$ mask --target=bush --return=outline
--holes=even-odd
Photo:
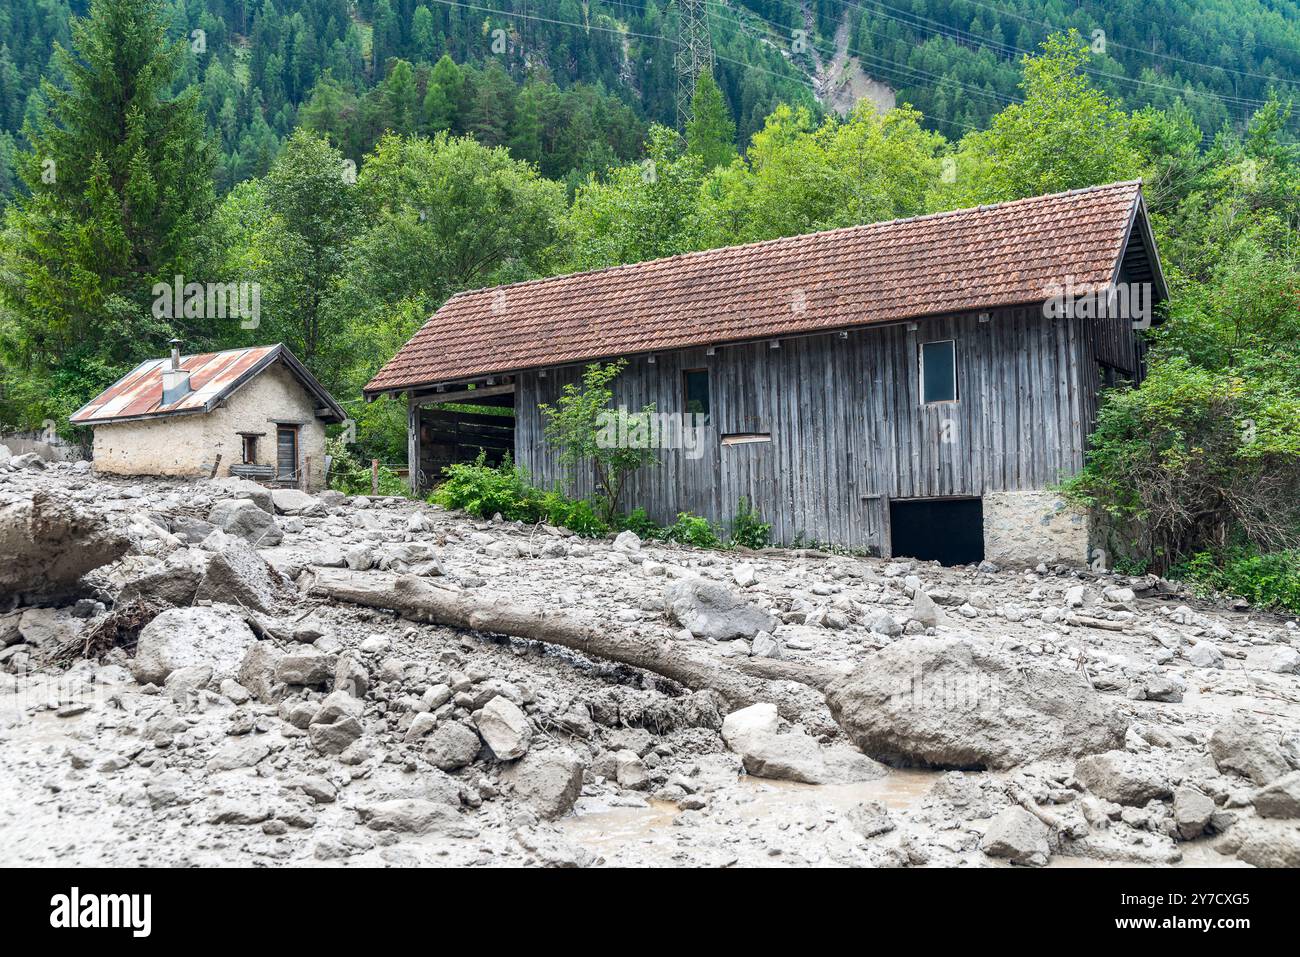
[[[741,497],[732,524],[731,544],[756,549],[767,548],[770,544],[771,524],[762,522],[757,512],[751,508],[748,499]]]
[[[638,507],[628,514],[619,518],[617,523],[619,530],[631,530],[643,539],[650,539],[661,538],[664,532],[663,528],[650,519],[644,508]]]
[[[590,501],[569,499],[558,491],[552,491],[545,494],[542,500],[542,509],[545,521],[549,524],[566,528],[580,535],[596,538],[607,534],[610,528],[596,513],[595,509]]]
[[[487,466],[485,453],[481,451],[474,463],[456,463],[444,469],[445,481],[432,493],[431,500],[448,509],[460,509],[482,518],[490,518],[499,513],[508,521],[538,522],[542,517],[542,494],[530,484],[526,470],[514,465],[508,455],[498,467]]]
[[[372,475],[370,467],[362,463],[352,454],[343,438],[340,436],[326,440],[326,453],[330,458],[328,487],[349,495],[368,495],[372,493]],[[390,468],[380,465],[378,472],[378,494],[389,496],[407,496],[411,493],[407,481]]]
[[[1234,549],[1222,554],[1206,551],[1198,552],[1174,568],[1171,574],[1189,581],[1203,591],[1223,593],[1243,597],[1258,607],[1287,609],[1293,612],[1300,612],[1300,550],[1260,553],[1247,549]]]
[[[680,512],[674,524],[663,531],[663,539],[701,548],[721,548],[721,540],[717,529],[707,519],[688,512]]]

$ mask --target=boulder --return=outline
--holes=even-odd
[[[1253,803],[1257,813],[1262,817],[1288,819],[1300,818],[1300,771],[1295,771],[1281,777],[1254,794]]]
[[[136,599],[160,600],[172,605],[183,606],[192,605],[210,559],[209,554],[199,549],[181,548],[169,554],[160,562],[126,579],[118,594],[117,602],[122,603]]]
[[[615,779],[620,787],[633,790],[642,790],[648,787],[650,782],[649,774],[645,765],[640,756],[634,750],[627,749],[616,752],[615,757]]]
[[[489,700],[474,716],[475,725],[483,739],[496,757],[502,761],[510,761],[521,757],[527,752],[531,742],[532,730],[526,715],[518,706],[505,697],[499,695]]]
[[[220,497],[231,499],[250,499],[260,508],[269,513],[274,513],[274,508],[271,489],[250,480],[230,476],[212,480],[208,483]]]
[[[830,683],[826,696],[832,715],[864,754],[890,765],[967,769],[1007,768],[1034,760],[1071,758],[1123,746],[1127,722],[1111,702],[1094,692],[1081,675],[1046,663],[1022,661],[1008,653],[965,636],[936,638],[918,637],[900,639],[872,655],[849,674]]]
[[[275,703],[280,699],[283,686],[276,680],[276,663],[283,654],[269,641],[256,641],[246,652],[241,662],[237,676],[238,681],[255,699],[268,704]]]
[[[505,771],[501,778],[513,787],[515,795],[530,804],[543,819],[554,819],[570,811],[581,792],[585,764],[572,750],[565,748],[553,748],[545,751],[532,751]]]
[[[1264,671],[1280,674],[1295,674],[1300,672],[1300,652],[1287,644],[1253,647],[1247,652],[1246,665],[1248,669]]]
[[[429,738],[425,747],[425,754],[428,760],[442,771],[453,771],[464,767],[473,762],[481,747],[482,743],[479,737],[473,730],[455,721],[443,723]]]
[[[1176,788],[1173,793],[1173,807],[1174,823],[1182,840],[1191,840],[1201,835],[1213,816],[1217,808],[1213,800],[1199,790],[1185,786]]]
[[[83,575],[120,557],[131,545],[129,537],[102,514],[75,507],[38,491],[31,498],[0,506],[0,606],[6,606],[16,598],[28,604],[76,596]]]
[[[1051,852],[1047,825],[1021,806],[1013,806],[1005,809],[993,819],[980,843],[981,850],[990,857],[1003,858],[1017,864],[1040,866],[1047,864]]]
[[[287,685],[300,686],[333,686],[337,664],[337,656],[323,654],[310,647],[298,646],[302,649],[279,656],[275,664],[275,677],[277,681]]]
[[[236,603],[266,613],[275,613],[278,601],[284,590],[277,571],[244,541],[236,540],[223,549],[213,552],[196,590],[196,598]]]
[[[1187,658],[1195,667],[1219,669],[1223,668],[1224,657],[1222,653],[1214,643],[1208,640],[1199,640],[1185,653]]]
[[[911,619],[928,628],[936,627],[943,623],[944,617],[938,606],[926,592],[919,588],[915,591],[911,615]]]
[[[1246,712],[1237,712],[1216,726],[1209,739],[1209,751],[1220,771],[1233,771],[1246,777],[1259,786],[1267,785],[1292,770],[1274,736],[1265,733],[1259,722]]]
[[[214,504],[208,516],[208,521],[227,534],[242,539],[255,547],[272,547],[279,544],[283,538],[283,533],[271,514],[257,505],[251,498],[222,500]]]
[[[846,812],[845,817],[850,826],[862,837],[869,839],[894,830],[896,826],[888,809],[882,802],[871,800],[853,806]]]
[[[138,682],[162,685],[170,673],[178,668],[209,665],[217,681],[238,676],[242,684],[249,687],[240,670],[246,655],[258,642],[239,611],[229,606],[214,605],[167,609],[157,616],[141,630],[130,669]]]
[[[436,832],[453,837],[472,837],[477,835],[477,829],[461,818],[458,812],[447,804],[413,798],[386,801],[357,809],[361,820],[370,830],[420,835]]]
[[[290,488],[281,488],[270,491],[275,513],[286,515],[312,515],[324,513],[324,506],[317,498],[305,492]]]
[[[795,727],[781,731],[775,704],[759,703],[731,713],[723,720],[722,735],[729,749],[740,756],[746,772],[756,777],[816,784],[847,783],[881,777],[883,769],[873,761],[847,748],[825,750],[801,728]]]
[[[1117,804],[1141,807],[1152,799],[1169,797],[1172,792],[1170,784],[1165,774],[1147,758],[1139,757],[1122,750],[1113,750],[1105,753],[1085,756],[1075,761],[1074,776],[1097,796]]]
[[[666,599],[669,612],[674,621],[691,632],[696,638],[707,638],[722,641],[740,638],[752,638],[760,632],[773,633],[780,622],[769,611],[751,603],[744,596],[722,584],[696,576],[689,576],[675,581],[667,590]]]

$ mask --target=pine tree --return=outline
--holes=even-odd
[[[698,156],[706,169],[729,164],[737,156],[735,145],[736,129],[722,93],[710,72],[704,71],[698,75],[693,96],[691,116],[685,128],[689,154]]]
[[[24,128],[31,149],[18,159],[19,171],[30,193],[10,207],[6,222],[9,240],[0,251],[0,301],[6,312],[4,347],[8,359],[23,364],[33,376],[54,363],[69,365],[69,357],[104,374],[126,361],[157,353],[177,327],[152,315],[153,283],[183,273],[212,200],[213,146],[204,130],[197,87],[172,98],[169,93],[187,52],[183,43],[166,43],[163,0],[92,0],[87,17],[71,21],[72,53],[56,45],[55,59],[66,86],[42,82],[42,107]],[[88,390],[104,383],[90,381],[77,386]]]

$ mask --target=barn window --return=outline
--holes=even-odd
[[[920,365],[921,391],[923,403],[953,402],[958,399],[955,353],[955,340],[941,340],[921,344]]]
[[[253,434],[242,434],[242,462],[247,465],[256,464],[257,458],[257,435]]]
[[[708,369],[687,369],[683,373],[684,410],[687,414],[702,414],[708,423],[711,410]]]

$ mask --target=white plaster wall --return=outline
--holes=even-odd
[[[1061,496],[1049,491],[1012,491],[1008,492],[986,492],[983,496],[983,511],[985,558],[999,564],[1034,566],[1040,563],[1085,565],[1089,557],[1089,523],[1086,513],[1067,503]]]
[[[208,476],[220,455],[218,475],[229,475],[230,466],[242,464],[242,432],[263,432],[257,443],[257,465],[276,465],[276,421],[294,421],[302,423],[299,428],[299,467],[307,469],[307,484],[311,489],[324,486],[325,425],[314,416],[315,400],[286,369],[275,364],[241,388],[219,408],[207,414],[171,416],[160,419],[102,425],[94,428],[94,466],[97,472],[124,475]]]

